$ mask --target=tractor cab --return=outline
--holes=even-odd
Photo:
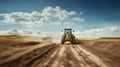
[[[65,28],[64,30],[64,34],[72,34],[72,29],[67,28],[69,29]]]

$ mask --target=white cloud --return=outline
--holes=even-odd
[[[116,26],[107,26],[109,27],[104,27],[93,29],[82,31],[75,32],[76,35],[80,37],[84,37],[82,38],[87,37],[120,37],[119,33],[120,35],[120,27]]]
[[[6,23],[21,23],[28,22],[31,18],[31,17],[28,13],[18,12],[13,12],[10,14],[5,15],[5,17],[4,18]]]
[[[114,27],[110,28],[110,31],[113,32],[117,32],[118,30],[118,28],[117,27]]]
[[[54,7],[56,8],[48,7],[44,8],[42,12],[42,16],[43,14],[44,18],[48,19],[51,18],[55,17],[53,18],[59,18],[57,19],[63,20],[73,15],[76,15],[76,12],[74,11],[70,11],[70,12],[62,9],[58,6]]]
[[[11,28],[13,29],[5,30],[1,30],[0,35],[4,35],[13,34],[17,34],[18,30],[15,28]]]
[[[13,28],[6,30],[1,30],[0,35],[14,35],[12,34],[23,35],[32,36],[45,37],[49,37],[60,38],[61,34],[60,36],[60,32],[42,32],[39,30],[26,29],[22,29]],[[58,34],[55,34],[56,33]],[[53,34],[54,34],[54,35],[53,36]]]
[[[82,31],[77,31],[73,32],[74,35],[79,38],[90,37],[120,37],[119,33],[120,35],[120,27],[118,26],[107,26],[109,27],[104,27],[93,29]],[[60,32],[44,32],[43,30],[43,32],[39,30],[27,29],[21,29],[14,28],[6,30],[1,30],[0,33],[0,35],[17,34],[24,35],[39,36],[44,37],[51,36],[56,38],[60,38],[62,33]]]
[[[37,30],[27,29],[23,29],[11,28],[12,29],[5,30],[1,30],[0,35],[8,35],[12,34],[25,35],[32,35],[36,36],[41,34],[41,31]]]
[[[21,24],[28,26],[26,27],[31,27],[32,29],[32,26],[37,25],[52,24],[62,24],[60,23],[64,24],[64,22],[69,22],[69,19],[70,21],[73,17],[72,23],[78,21],[78,22],[82,22],[86,19],[82,18],[79,17],[81,16],[78,17],[76,12],[74,11],[68,11],[63,9],[58,6],[54,7],[55,8],[48,6],[50,7],[45,7],[41,12],[37,11],[34,11],[30,13],[24,12],[13,12],[9,14],[0,14],[0,16],[3,16],[4,18],[2,21],[6,23],[10,23]],[[80,14],[82,14],[81,12]]]
[[[85,12],[80,12],[79,15],[81,15]]]
[[[4,16],[8,14],[0,14],[0,16]]]
[[[72,19],[75,21],[80,22],[82,22],[86,20],[84,18],[76,17]]]

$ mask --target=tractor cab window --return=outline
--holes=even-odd
[[[65,30],[64,33],[67,34],[71,34],[71,30]]]

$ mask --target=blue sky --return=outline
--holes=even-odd
[[[76,30],[75,34],[79,37],[120,37],[120,26],[119,28],[120,22],[120,1],[118,0],[0,0],[0,27],[1,35],[6,34],[27,34],[45,36],[50,36],[52,35],[57,36],[61,34],[60,31],[60,30],[65,28],[68,27],[72,28]],[[55,32],[57,34],[54,34]],[[97,35],[92,35],[95,34]]]

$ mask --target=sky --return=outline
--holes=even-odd
[[[29,35],[45,36],[60,37],[62,33],[61,32],[62,29],[67,28],[71,28],[75,30],[74,34],[78,37],[82,38],[97,37],[120,37],[120,7],[120,0],[0,0],[0,35],[16,34],[23,35]]]

